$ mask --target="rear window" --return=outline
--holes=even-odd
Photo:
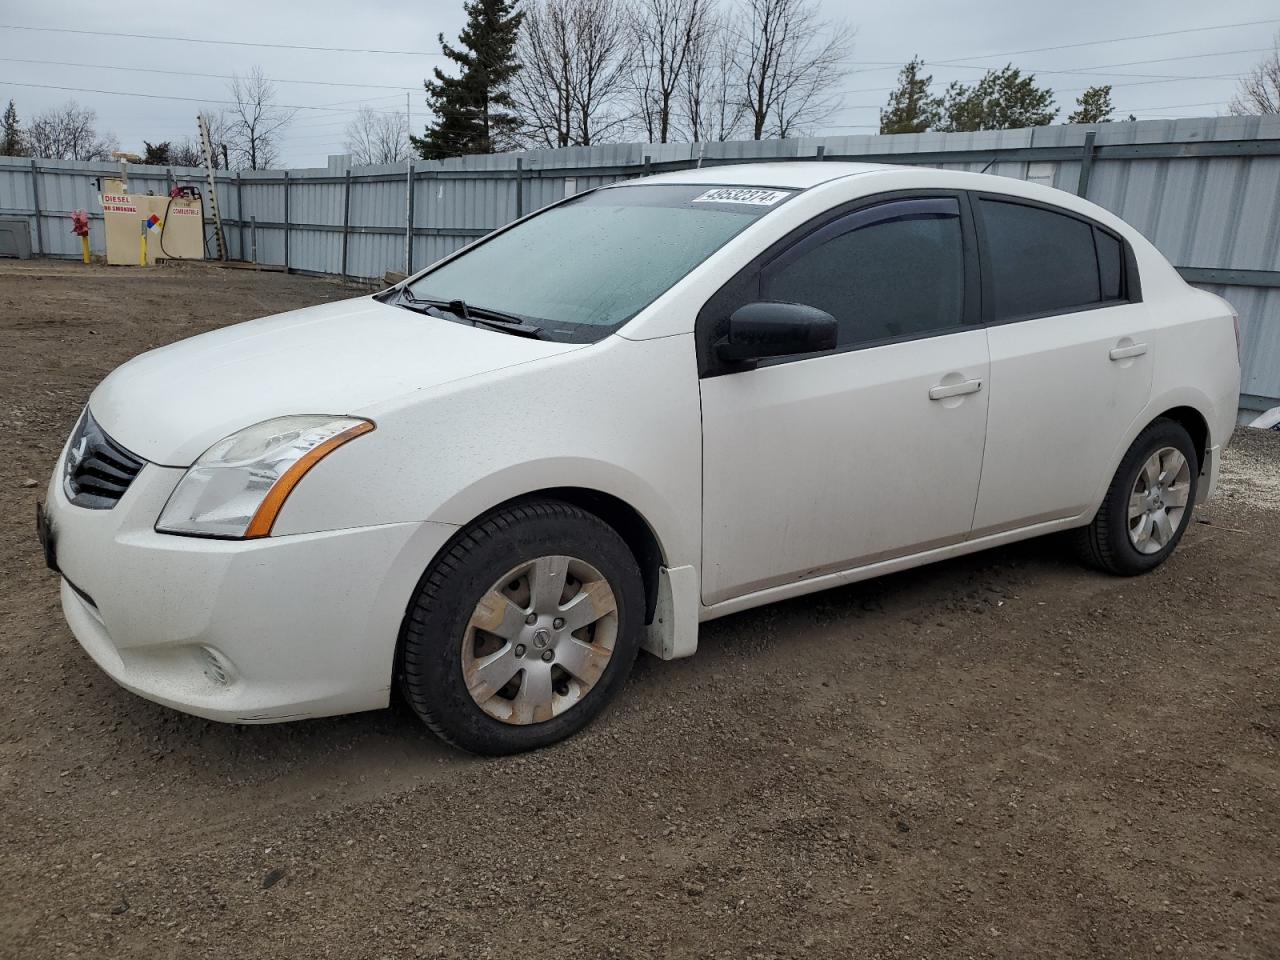
[[[1084,221],[1043,209],[1010,202],[980,199],[992,287],[994,320],[1000,321],[1067,311],[1095,304],[1104,299],[1093,227]]]

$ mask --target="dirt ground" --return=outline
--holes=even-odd
[[[325,280],[210,269],[129,270],[34,262],[0,265],[0,407],[9,435],[0,469],[3,570],[0,615],[0,957],[410,958],[879,957],[1280,957],[1280,435],[1239,430],[1226,462],[1227,477],[1168,565],[1143,579],[1113,579],[1079,568],[1054,540],[1023,544],[727,618],[706,626],[696,658],[667,664],[643,656],[619,704],[576,740],[536,754],[493,761],[464,756],[438,745],[403,708],[273,727],[229,727],[186,716],[136,698],[105,678],[71,637],[34,538],[33,511],[56,455],[91,387],[114,366],[143,349],[238,320],[351,294]]]

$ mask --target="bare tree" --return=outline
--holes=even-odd
[[[753,139],[759,140],[767,136],[786,137],[826,120],[838,106],[837,88],[847,73],[842,61],[851,53],[853,32],[844,22],[822,20],[815,0],[745,0],[738,42],[743,97]]]
[[[195,139],[189,138],[183,138],[182,140],[176,141],[170,147],[170,161],[173,165],[183,167],[202,167],[204,163],[202,149]]]
[[[728,16],[719,11],[710,10],[693,40],[683,80],[683,95],[679,120],[684,131],[692,142],[730,140],[739,132],[746,112],[745,103],[740,94],[742,85],[739,74],[736,30],[732,29]]]
[[[630,36],[622,0],[534,0],[526,8],[517,49],[521,67],[514,80],[513,93],[524,139],[535,145],[553,147],[588,145],[612,139],[624,130],[627,118],[622,102],[630,66]]]
[[[86,160],[110,160],[112,151],[118,149],[118,142],[114,135],[98,135],[96,128],[96,111],[81,107],[72,99],[58,107],[51,108],[33,117],[24,138],[24,144],[32,156],[53,159]]]
[[[345,127],[345,149],[351,155],[353,165],[366,166],[404,163],[409,157],[409,135],[407,119],[403,113],[375,110],[365,104]]]
[[[681,89],[686,87],[692,58],[711,17],[711,0],[637,0],[631,10],[631,24],[633,61],[630,76],[637,116],[643,124],[649,141],[667,143],[671,132]]]
[[[205,110],[204,115],[209,133],[210,144],[212,151],[214,169],[231,169],[231,152],[232,122],[225,110],[211,111]],[[204,163],[202,146],[201,153],[200,166]]]
[[[230,86],[233,105],[228,112],[226,138],[230,153],[240,168],[264,169],[275,164],[279,156],[279,134],[293,116],[293,111],[276,106],[274,84],[264,76],[261,67],[255,66],[244,76],[234,74]]]
[[[1230,113],[1239,115],[1280,114],[1280,32],[1273,38],[1273,50],[1266,58],[1240,80],[1238,92],[1229,105]]]

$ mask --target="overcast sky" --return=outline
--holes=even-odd
[[[38,4],[6,0],[0,13],[0,99],[14,98],[22,119],[71,97],[98,112],[100,130],[115,132],[123,149],[141,152],[143,138],[155,142],[194,135],[198,101],[226,100],[226,75],[258,65],[276,82],[281,103],[318,109],[299,109],[285,136],[282,155],[289,166],[323,166],[329,154],[341,152],[344,123],[362,100],[379,109],[404,109],[405,88],[412,90],[415,132],[425,118],[420,82],[440,60],[437,33],[454,39],[462,23],[462,0],[361,0],[303,0],[293,3],[189,0],[166,15],[140,16],[141,7],[75,0]],[[1054,89],[1064,119],[1080,90],[1093,83],[1112,83],[1116,115],[1146,118],[1224,114],[1238,77],[1261,58],[1280,26],[1280,8],[1274,0],[1219,0],[1211,4],[1181,0],[1092,0],[1046,3],[992,0],[979,4],[944,2],[853,3],[848,0],[819,0],[827,16],[846,19],[857,31],[842,110],[820,133],[872,133],[898,66],[917,53],[930,62],[936,84],[979,77],[983,68],[1012,62]],[[406,51],[410,54],[334,52],[105,36],[108,32],[176,36],[255,43]],[[1170,36],[1116,40],[1177,30],[1189,31]],[[13,27],[57,28],[88,33],[54,32]],[[1272,23],[1205,29],[1270,19]],[[115,94],[145,92],[156,99]]]

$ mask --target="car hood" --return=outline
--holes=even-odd
[[[581,344],[544,342],[431,317],[364,297],[312,307],[230,326],[145,353],[116,369],[93,392],[89,404],[97,421],[116,441],[149,462],[186,467],[218,440],[253,423],[288,414],[357,414],[372,405],[417,391],[580,348]]]

